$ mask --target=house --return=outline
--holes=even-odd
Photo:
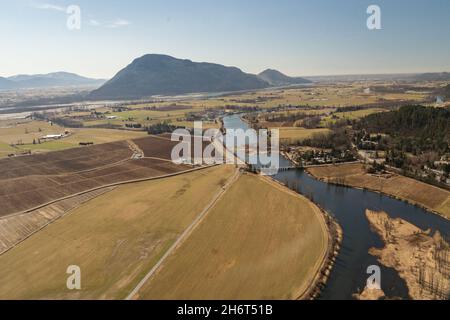
[[[55,140],[63,138],[65,136],[62,134],[48,134],[50,135],[46,135],[40,138],[43,140]]]

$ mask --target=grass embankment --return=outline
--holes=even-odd
[[[402,199],[430,210],[450,219],[450,192],[446,190],[409,178],[399,175],[393,174],[388,178],[371,175],[366,173],[362,164],[346,164],[344,165],[316,167],[307,169],[312,175],[320,179],[333,183],[339,183],[354,187],[364,188],[375,191],[384,193],[391,196]]]
[[[125,297],[195,218],[219,191],[235,170],[233,166],[220,166],[170,178],[120,187],[85,204],[31,237],[0,257],[0,299],[120,299]],[[67,276],[66,271],[69,265],[78,265],[81,269],[81,291],[69,291],[66,287]]]
[[[310,286],[323,263],[328,243],[328,234],[320,209],[306,199],[278,185],[263,178],[251,175],[243,175],[227,192],[193,233],[163,265],[159,271],[144,286],[138,295],[143,299],[295,299],[300,297]]]

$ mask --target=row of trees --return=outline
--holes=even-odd
[[[165,122],[160,123],[148,126],[147,129],[148,134],[155,134],[170,133],[177,129],[181,128],[185,128],[183,127],[181,127],[172,125],[165,121]]]

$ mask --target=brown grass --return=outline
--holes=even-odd
[[[388,214],[384,212],[376,212],[367,210],[366,215],[372,227],[381,237],[385,245],[382,249],[371,248],[369,253],[377,257],[382,264],[388,267],[396,269],[401,277],[405,280],[409,290],[409,294],[412,299],[421,300],[447,300],[450,287],[450,283],[448,267],[449,261],[448,254],[450,246],[441,236],[437,231],[433,236],[428,231],[424,231],[412,224],[404,220],[390,218]]]
[[[363,188],[381,192],[399,198],[404,199],[414,204],[416,204],[437,212],[447,218],[450,218],[450,192],[416,180],[399,175],[394,174],[388,178],[374,176],[366,173],[362,164],[347,164],[346,165],[328,166],[309,168],[308,171],[313,175],[319,178],[332,182],[339,182],[351,186]]]
[[[0,299],[123,299],[172,244],[221,188],[223,179],[228,179],[234,173],[234,168],[229,166],[221,166],[161,180],[139,183],[120,187],[87,203],[34,235],[0,257]],[[69,265],[78,265],[81,269],[81,291],[69,291],[66,287],[67,274],[66,270]]]
[[[0,255],[52,222],[58,219],[71,210],[96,197],[107,192],[111,191],[114,187],[104,188],[67,199],[59,201],[49,205],[27,213],[9,216],[4,218],[0,218]]]
[[[309,285],[321,264],[328,241],[320,210],[306,199],[256,176],[244,175],[235,183],[194,232],[168,260],[159,272],[143,288],[140,293],[141,299],[297,299]]]

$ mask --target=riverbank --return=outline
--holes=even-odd
[[[292,163],[295,165],[293,166],[299,167],[300,165],[300,163],[296,161],[293,157],[291,153],[284,151],[282,151],[280,152],[281,156],[282,156],[288,160]]]
[[[425,231],[406,221],[400,218],[394,219],[384,212],[377,212],[366,209],[366,216],[372,228],[380,237],[384,243],[384,248],[371,248],[369,253],[378,258],[379,262],[388,267],[396,269],[399,274],[406,282],[411,298],[415,300],[447,300],[449,296],[450,283],[448,271],[450,246],[441,236],[439,231],[432,235],[429,231]]]
[[[319,218],[322,222],[328,236],[328,243],[326,252],[325,252],[315,275],[310,284],[297,298],[297,300],[313,300],[318,298],[322,290],[326,284],[339,254],[341,248],[343,237],[343,233],[342,229],[333,216],[312,200],[289,188],[288,186],[281,182],[272,178],[265,177],[266,181],[270,182],[275,187],[280,188],[284,191],[292,195],[309,201],[318,208],[320,213]]]
[[[450,192],[446,190],[409,178],[394,173],[384,176],[377,176],[366,173],[362,164],[342,164],[340,165],[327,165],[306,169],[307,173],[319,180],[331,184],[352,187],[357,189],[368,190],[385,195],[398,200],[404,201],[450,220]]]

